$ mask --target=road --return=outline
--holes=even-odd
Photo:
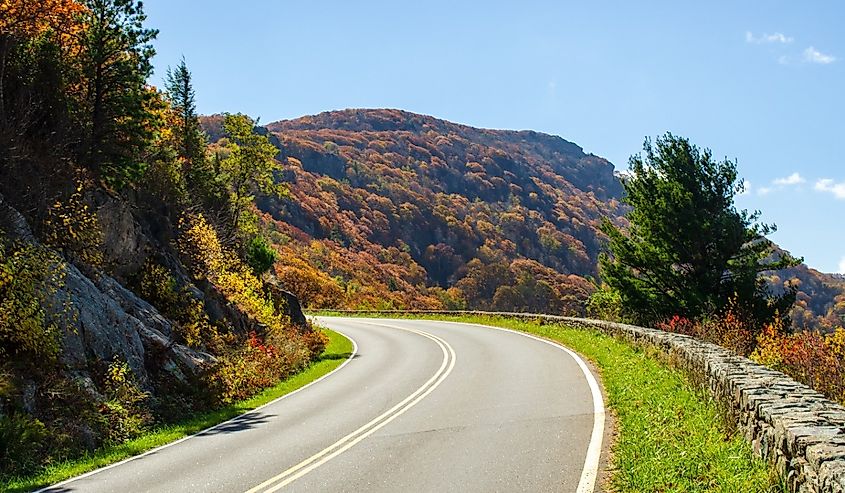
[[[350,337],[356,344],[355,354],[341,368],[302,390],[197,435],[130,460],[43,490],[51,492],[270,492],[277,491],[492,492],[593,492],[605,418],[598,386],[583,363],[562,347],[513,332],[470,325],[431,321],[341,318],[321,318],[319,322]]]

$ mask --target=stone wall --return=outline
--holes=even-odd
[[[654,347],[663,353],[674,364],[686,371],[694,381],[706,386],[728,415],[729,419],[752,446],[755,453],[772,463],[794,492],[845,493],[845,407],[826,399],[823,395],[783,374],[739,356],[717,345],[701,341],[689,336],[623,324],[587,319],[545,315],[492,312],[428,312],[427,314],[452,314],[496,315],[535,320],[561,322],[571,326],[594,329],[635,344]]]

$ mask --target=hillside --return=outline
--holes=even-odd
[[[583,313],[583,304],[593,288],[588,278],[594,277],[602,238],[596,227],[605,215],[621,221],[621,186],[610,163],[561,138],[535,132],[478,129],[399,110],[345,110],[266,125],[287,164],[282,178],[289,186],[291,199],[257,201],[266,221],[276,232],[270,236],[282,253],[276,267],[279,276],[307,306],[453,308],[525,310]],[[205,119],[205,131],[213,138],[219,135],[219,118]]]
[[[155,31],[143,29],[143,7],[133,2],[22,1],[0,2],[0,372],[0,491],[12,480],[144,435],[157,426],[175,424],[197,413],[218,409],[253,395],[308,366],[322,351],[328,339],[305,320],[294,300],[266,273],[272,260],[253,223],[240,217],[249,204],[237,199],[245,187],[272,180],[275,150],[266,137],[255,133],[253,121],[243,116],[229,117],[228,129],[240,138],[223,167],[229,173],[215,173],[206,157],[206,143],[199,129],[190,74],[184,64],[168,74],[165,92],[147,85]]]
[[[458,308],[516,310],[584,314],[584,302],[592,291],[602,237],[596,226],[604,215],[623,223],[622,188],[612,164],[561,138],[537,132],[479,129],[405,111],[350,109],[272,123],[265,127],[285,166],[280,177],[291,193],[287,199],[260,198],[257,204],[281,257],[275,268],[280,278],[309,307]],[[792,314],[795,327],[831,327],[841,323],[845,282],[804,265],[768,276],[776,292],[793,285],[798,291],[798,301]],[[219,115],[203,118],[203,128],[214,143],[225,144]]]
[[[827,331],[845,325],[845,277],[837,274],[826,274],[802,264],[796,267],[768,275],[769,281],[776,292],[792,287],[797,290],[796,302],[790,313],[793,325],[797,329],[809,328]]]

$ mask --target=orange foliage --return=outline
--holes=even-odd
[[[769,326],[757,337],[757,348],[751,356],[754,360],[783,372],[795,379],[812,387],[831,398],[845,404],[845,330],[841,327],[826,335],[813,331],[803,331],[791,334],[787,334],[773,326]]]
[[[64,35],[70,35],[79,32],[81,26],[76,20],[84,8],[81,4],[73,0],[0,0],[0,33],[7,33],[19,36],[37,36],[48,30],[52,30]]]
[[[534,133],[474,129],[425,116],[392,110],[348,110],[267,125],[277,138],[287,161],[282,179],[292,183],[290,201],[260,200],[266,223],[276,230],[281,257],[276,271],[290,290],[303,297],[307,306],[440,308],[444,306],[490,307],[500,287],[497,306],[560,313],[579,313],[592,288],[586,277],[595,275],[602,234],[596,229],[601,217],[618,218],[623,211],[617,201],[607,199],[622,193],[610,164],[557,137]],[[205,129],[210,136],[218,135],[219,119],[208,118]],[[511,288],[521,299],[516,303],[507,302]]]

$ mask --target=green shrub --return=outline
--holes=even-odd
[[[260,275],[270,270],[277,258],[276,251],[270,246],[265,237],[259,235],[252,238],[246,248],[246,261],[256,275]]]
[[[589,317],[611,321],[622,322],[626,322],[622,300],[619,292],[608,286],[604,283],[591,295],[587,303],[587,313]]]
[[[58,257],[46,250],[32,246],[4,245],[0,242],[0,354],[4,353],[13,354],[24,353],[32,357],[32,361],[43,358],[51,361],[55,359],[59,349],[59,332],[55,324],[48,322],[43,308],[48,302],[48,298],[59,289],[63,281],[64,272]]]
[[[39,458],[43,458],[43,452],[48,435],[45,425],[40,421],[23,414],[14,413],[8,416],[0,416],[0,471],[11,474],[20,474],[30,472],[40,465]]]

